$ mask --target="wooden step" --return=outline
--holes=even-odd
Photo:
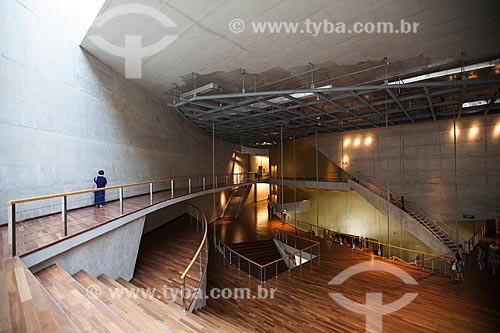
[[[80,330],[87,332],[101,332],[105,331],[116,332],[136,332],[133,328],[112,311],[96,297],[87,294],[87,290],[56,264],[55,264],[35,274],[50,294],[68,316]]]
[[[88,290],[90,288],[94,288],[100,292],[98,298],[112,310],[116,314],[131,326],[138,332],[173,332],[151,317],[129,300],[130,294],[128,293],[120,293],[121,289],[115,292],[106,285],[83,270],[75,274],[73,278],[79,282],[84,287]]]
[[[149,299],[155,306],[160,308],[164,308],[168,315],[176,320],[183,325],[184,328],[192,332],[221,332],[210,323],[204,321],[200,318],[192,313],[188,312],[184,312],[181,307],[174,303],[170,303],[166,304],[157,299],[153,297]],[[137,288],[135,285],[121,278],[116,280],[125,287],[135,292]],[[237,328],[233,327],[233,330],[228,332],[235,332],[239,331]]]
[[[186,312],[182,311],[176,304],[165,304],[153,297],[148,299],[151,303],[153,305],[176,320],[183,325],[182,327],[190,332],[234,332],[245,333],[251,331],[244,329],[238,325],[234,325],[216,317],[211,320],[207,320],[204,318],[199,316],[200,312],[198,311],[194,313]],[[121,278],[116,280],[116,282],[128,289],[134,291],[138,288],[133,284]]]
[[[81,332],[52,298],[42,285],[24,265],[19,258],[4,258],[0,260],[0,332]]]
[[[128,299],[135,304],[151,317],[162,323],[162,324],[170,329],[174,332],[194,332],[194,331],[183,325],[172,316],[170,314],[173,310],[163,303],[158,301],[153,297],[141,292],[135,292],[133,285],[130,285],[131,290],[125,287],[124,284],[128,284],[128,282],[122,279],[122,284],[105,275],[99,276],[99,280],[111,289],[119,289],[123,292],[129,292],[132,296]]]

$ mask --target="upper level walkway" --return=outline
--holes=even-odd
[[[250,184],[258,181],[254,173],[244,173],[226,175],[190,177],[178,178],[114,186],[105,188],[106,196],[112,198],[100,209],[91,204],[94,190],[87,190],[9,201],[9,224],[0,226],[0,238],[2,245],[0,249],[0,258],[16,255],[22,258],[40,250],[75,237],[113,222],[118,226],[155,211],[180,202],[208,194],[225,190],[243,184]],[[48,203],[49,207],[55,207],[47,214],[36,216],[37,212],[43,212],[43,209],[32,209],[25,207],[41,201],[40,207],[44,207],[44,202]],[[82,202],[83,206],[69,209],[68,204]],[[27,215],[31,212],[34,216],[23,220],[23,215]],[[54,199],[63,204],[54,205]]]

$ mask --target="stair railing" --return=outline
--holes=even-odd
[[[183,310],[193,312],[191,311],[199,309],[206,304],[206,278],[208,263],[208,246],[207,237],[208,225],[206,216],[199,208],[187,202],[188,212],[189,218],[194,218],[196,223],[201,226],[201,229],[203,234],[201,242],[193,257],[186,268],[182,273],[180,278],[181,284],[181,298]],[[186,278],[189,273],[196,274],[198,273],[201,275],[200,282],[197,286],[194,286],[195,293],[189,292],[189,295],[192,295],[192,299],[188,299],[186,289]],[[199,268],[198,272],[192,273],[192,272],[196,267]]]
[[[390,253],[392,254],[400,252],[400,256],[392,255],[390,259],[404,262],[416,265],[426,269],[430,269],[434,272],[443,269],[446,271],[445,261],[449,261],[452,257],[452,252],[445,254],[439,255],[411,249],[381,242],[377,240],[351,234],[336,231],[312,224],[289,215],[288,214],[286,223],[296,231],[304,232],[312,238],[317,237],[321,238],[347,246],[353,250],[358,249],[364,251],[367,249],[371,251],[376,255],[383,257],[389,252],[388,249],[391,249]],[[311,235],[311,231],[315,231],[315,236]]]
[[[320,241],[312,241],[308,239],[296,236],[298,239],[302,239],[311,243],[311,244],[273,261],[262,265],[242,255],[223,242],[214,235],[214,243],[215,247],[220,254],[232,264],[237,266],[239,271],[243,266],[248,271],[249,277],[254,276],[263,284],[267,278],[267,271],[271,269],[274,266],[276,273],[275,277],[278,278],[278,264],[282,261],[286,264],[286,260],[295,260],[297,256],[299,259],[299,264],[296,266],[302,266],[303,262],[303,258],[306,258],[308,254],[310,258],[316,258],[320,256]],[[248,270],[246,267],[244,264],[248,264]],[[290,236],[296,237],[294,234]],[[254,275],[251,275],[253,271]],[[311,264],[312,266],[312,259],[311,260]]]
[[[486,230],[486,225],[484,224],[477,229],[471,237],[465,243],[466,251],[469,253],[473,250],[476,245],[479,244],[480,240],[484,237]]]

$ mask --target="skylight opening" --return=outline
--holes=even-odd
[[[81,44],[104,4],[106,0],[79,0],[80,16],[78,42],[78,44]]]

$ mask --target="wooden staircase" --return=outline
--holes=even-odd
[[[248,197],[251,186],[240,186],[232,192],[225,209],[223,215],[223,219],[237,219],[241,212],[243,206]]]
[[[43,324],[35,319],[26,321],[26,325],[32,325],[34,329],[19,327],[19,331],[82,332],[225,332],[246,332],[240,328],[214,318],[203,318],[194,313],[183,311],[179,305],[173,302],[165,303],[131,283],[120,278],[115,281],[104,274],[96,278],[82,270],[71,276],[57,265],[53,265],[35,274],[40,283],[27,270],[27,275],[31,275],[33,285],[38,285],[39,294],[43,296],[37,299],[37,303],[47,309],[39,317],[44,319]]]
[[[273,240],[262,240],[239,243],[235,243],[226,245],[236,252],[245,257],[261,265],[265,265],[266,264],[282,258],[282,257]],[[261,272],[261,270],[258,266],[250,264],[250,269],[249,267],[249,263],[235,255],[230,255],[226,252],[226,258],[230,259],[231,263],[239,267],[239,269],[249,273],[256,278],[263,281],[276,276],[285,271],[290,270],[283,259],[276,264],[264,267]]]

